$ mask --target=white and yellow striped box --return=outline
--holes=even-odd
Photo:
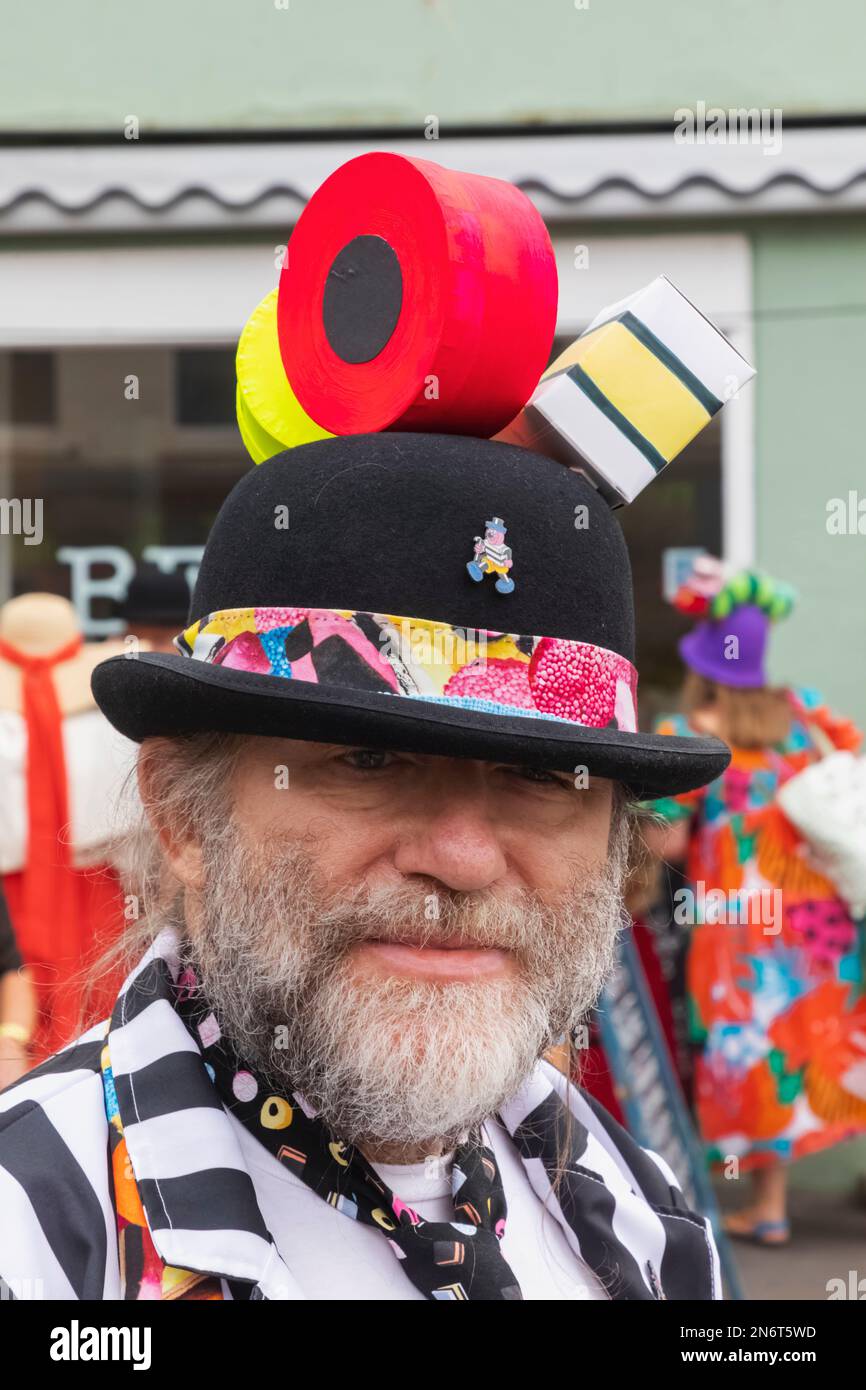
[[[525,409],[497,438],[545,453],[583,471],[614,507],[632,501],[755,373],[754,369],[665,276],[659,276],[647,288],[602,311],[583,333],[549,368]]]

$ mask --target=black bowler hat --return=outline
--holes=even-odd
[[[730,761],[727,746],[714,738],[660,736],[637,732],[631,568],[619,524],[604,500],[583,477],[551,459],[504,443],[455,435],[379,433],[318,440],[280,454],[244,475],[228,496],[210,534],[178,653],[113,657],[95,668],[92,683],[96,701],[115,727],[132,739],[216,730],[473,758],[559,770],[587,769],[591,775],[619,780],[642,798],[687,791],[718,777]],[[485,519],[494,516],[508,525],[508,548],[484,547]]]

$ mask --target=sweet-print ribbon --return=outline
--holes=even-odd
[[[426,700],[495,713],[553,719],[585,727],[637,732],[637,671],[622,655],[596,645],[563,638],[525,635],[459,627],[445,622],[349,609],[260,607],[221,610],[210,614],[188,627],[174,640],[178,650],[192,659],[241,671],[345,689]]]

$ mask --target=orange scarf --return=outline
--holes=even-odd
[[[28,809],[28,837],[25,863],[10,905],[21,955],[36,977],[43,1014],[39,1041],[46,1050],[60,1041],[50,1023],[59,991],[80,965],[88,934],[88,924],[80,919],[80,897],[75,888],[68,834],[69,807],[61,712],[52,675],[53,668],[77,655],[83,640],[79,636],[47,655],[32,656],[0,639],[0,657],[22,671],[22,705],[27,737],[26,774]]]

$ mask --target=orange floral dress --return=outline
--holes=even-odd
[[[777,787],[818,757],[809,726],[819,725],[838,748],[857,749],[862,737],[852,724],[833,717],[814,692],[791,691],[794,719],[785,743],[769,749],[734,749],[730,768],[709,787],[652,804],[670,822],[689,817],[688,893],[676,895],[675,919],[692,930],[687,975],[692,1038],[699,1048],[695,1079],[696,1115],[711,1163],[738,1158],[741,1170],[792,1160],[866,1131],[866,998],[862,947],[864,923],[855,924],[832,884],[811,866],[807,848],[775,803]],[[682,715],[659,720],[657,731],[670,734],[693,733]]]

